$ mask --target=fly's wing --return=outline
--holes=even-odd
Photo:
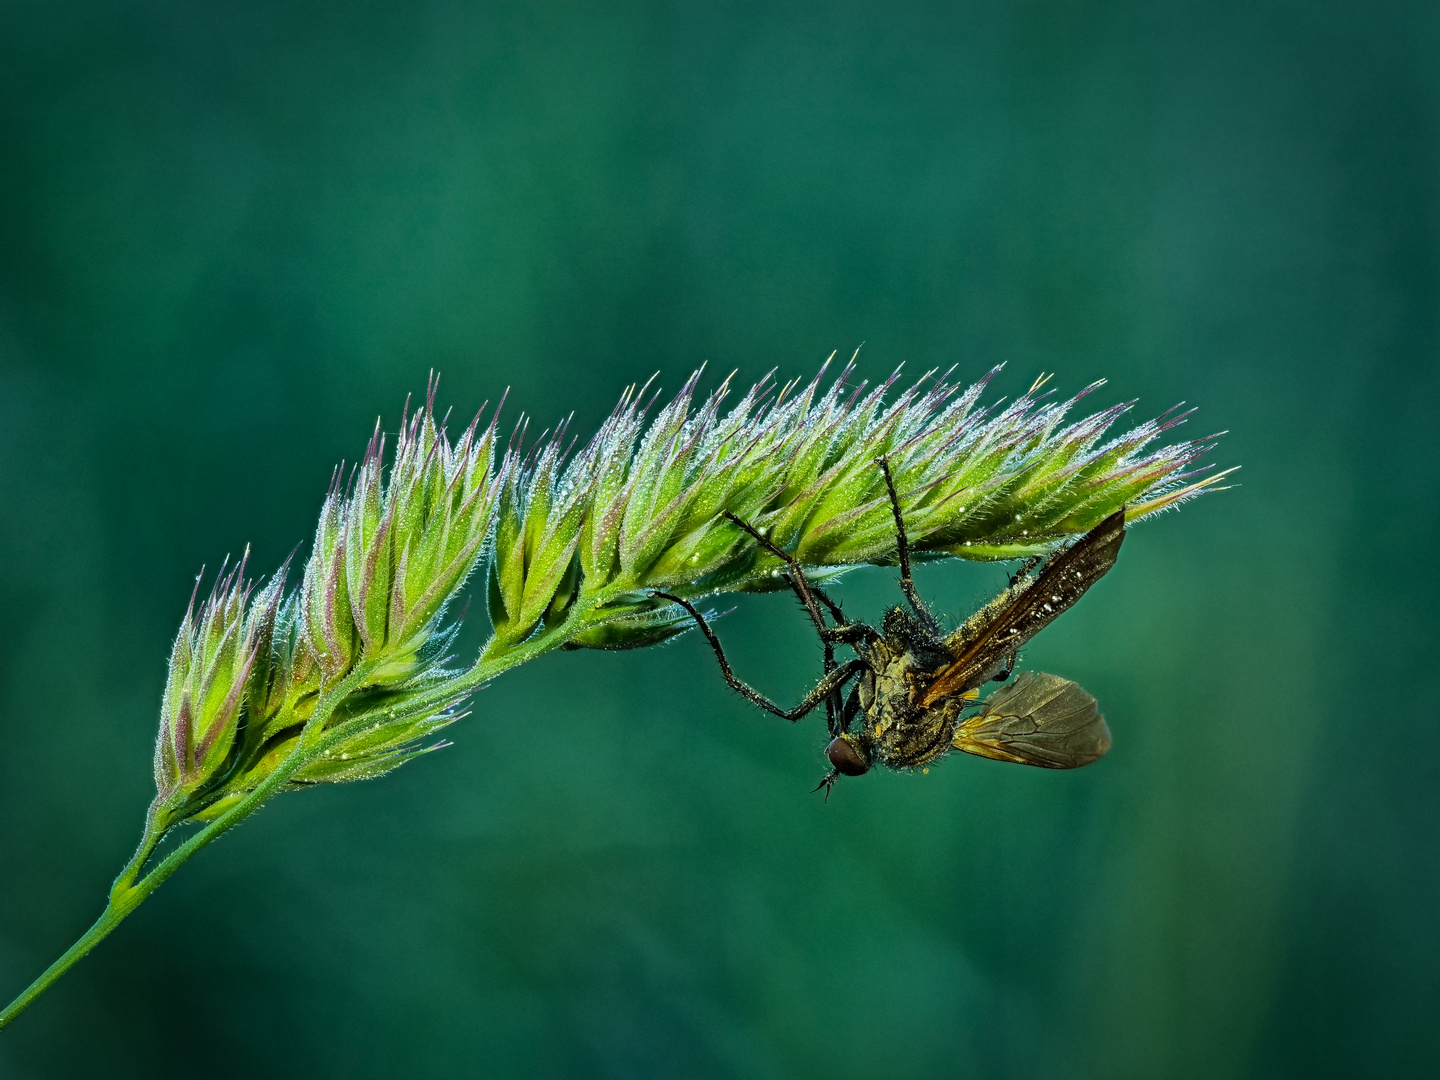
[[[974,688],[989,678],[1017,649],[1067,609],[1114,565],[1125,535],[1123,509],[1111,515],[1067,549],[1052,558],[1032,582],[1003,594],[979,613],[982,626],[969,622],[957,633],[962,651],[956,659],[940,669],[918,703],[926,708],[942,698]]]
[[[953,746],[963,751],[988,758],[1046,768],[1061,769],[1082,767],[1101,758],[1111,746],[1111,736],[1094,698],[1075,683],[1047,673],[1025,673],[987,700],[979,713],[962,724],[954,737]]]

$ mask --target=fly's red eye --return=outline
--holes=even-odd
[[[851,742],[841,737],[835,737],[826,748],[826,756],[836,771],[845,776],[857,776],[869,771],[870,762],[867,756]]]

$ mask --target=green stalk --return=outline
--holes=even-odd
[[[114,881],[106,907],[97,921],[66,951],[0,1013],[0,1030],[6,1027],[38,997],[105,938],[158,887],[192,856],[258,809],[295,774],[331,748],[375,721],[364,714],[326,732],[323,725],[345,697],[365,680],[371,667],[359,668],[325,695],[312,715],[294,749],[270,775],[239,802],[195,834],[136,882],[136,878],[170,827],[160,805],[151,806],[145,834],[134,856]],[[596,602],[578,602],[561,625],[520,645],[504,645],[492,638],[471,669],[436,693],[437,703],[473,689],[512,668],[555,648],[568,639]]]
[[[322,697],[290,755],[268,777],[236,805],[205,826],[135,883],[135,878],[171,826],[153,808],[147,820],[146,834],[135,854],[113,884],[107,904],[98,921],[0,1013],[0,1030],[6,1027],[39,996],[88,953],[194,854],[250,815],[298,771],[336,743],[351,734],[367,717],[359,717],[327,732],[322,729],[325,722],[342,700],[365,680],[371,666],[363,664]]]

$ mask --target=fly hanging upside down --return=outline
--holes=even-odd
[[[824,676],[796,708],[785,710],[736,677],[704,616],[685,599],[663,592],[653,594],[683,606],[708,640],[729,685],[757,706],[793,722],[825,704],[830,740],[825,752],[832,768],[819,785],[828,791],[839,776],[861,776],[877,762],[895,770],[923,769],[952,748],[992,759],[1055,769],[1080,767],[1101,758],[1111,746],[1111,736],[1093,697],[1073,682],[1048,673],[1024,673],[978,705],[978,710],[966,718],[985,682],[1009,680],[1020,647],[1075,602],[1114,565],[1125,534],[1123,509],[1111,514],[1073,544],[1055,553],[1036,569],[1034,560],[1015,576],[1007,588],[947,636],[919,596],[911,576],[909,548],[896,489],[886,460],[879,459],[895,521],[901,590],[909,607],[894,606],[885,614],[879,630],[846,617],[822,589],[808,581],[799,562],[737,516],[725,515],[786,564],[785,577],[809,614],[824,646]],[[857,657],[841,665],[833,657],[836,644],[850,646]],[[834,622],[827,624],[821,604]]]

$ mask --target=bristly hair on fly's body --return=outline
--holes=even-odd
[[[821,783],[827,794],[839,776],[861,776],[877,762],[893,770],[928,770],[928,765],[952,749],[997,760],[1057,769],[1076,768],[1096,761],[1109,750],[1112,738],[1094,698],[1074,683],[1049,673],[1023,673],[964,717],[985,683],[1009,681],[1021,646],[1068,608],[1114,565],[1125,536],[1125,509],[1117,510],[1080,538],[1042,562],[1030,560],[1001,593],[946,636],[918,593],[911,575],[909,545],[890,467],[883,456],[875,463],[882,471],[894,516],[901,589],[907,604],[887,610],[879,629],[847,618],[823,590],[807,580],[799,562],[737,516],[729,516],[764,548],[785,561],[785,578],[808,612],[824,647],[824,677],[794,709],[783,709],[736,677],[705,617],[688,602],[672,594],[654,593],[685,608],[707,639],[730,686],[760,708],[795,722],[824,703],[830,740],[825,752],[831,767]],[[851,647],[857,656],[841,665],[833,657],[836,644]]]

